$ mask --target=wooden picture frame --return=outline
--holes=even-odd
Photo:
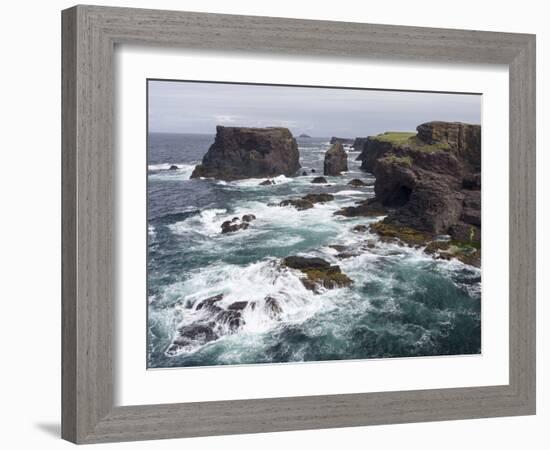
[[[62,235],[62,438],[77,443],[87,443],[265,432],[535,414],[535,39],[534,35],[274,18],[88,6],[76,6],[62,12]],[[510,106],[509,110],[510,174],[509,384],[496,386],[225,401],[115,407],[113,401],[113,328],[115,267],[113,262],[114,222],[113,53],[117,44],[146,44],[193,49],[252,51],[268,54],[300,54],[334,58],[384,58],[400,60],[494,64],[506,64],[509,69]]]

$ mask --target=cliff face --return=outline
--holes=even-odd
[[[291,176],[300,168],[298,147],[295,139],[287,128],[253,128],[217,126],[215,141],[203,158],[202,164],[196,166],[190,178],[205,177],[229,180],[258,177],[271,177],[281,175]]]
[[[352,145],[352,148],[356,151],[362,151],[364,146],[368,139],[368,137],[356,137]]]
[[[383,224],[417,230],[428,235],[449,234],[455,241],[479,247],[481,236],[481,126],[460,123],[430,122],[417,126],[417,133],[388,133],[368,138],[361,156],[363,169],[372,173],[376,176],[375,190],[376,200],[390,210]]]

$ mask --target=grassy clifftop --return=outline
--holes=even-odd
[[[416,132],[408,132],[390,131],[371,137],[371,139],[381,142],[385,142],[400,147],[408,147],[414,150],[429,152],[443,151],[450,150],[451,146],[446,142],[435,142],[430,144],[419,139]]]

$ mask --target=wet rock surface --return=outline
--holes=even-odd
[[[319,288],[331,289],[349,286],[354,282],[345,274],[343,273],[338,265],[332,265],[321,258],[312,257],[290,256],[283,259],[283,266],[299,270],[307,277],[301,279],[302,283],[306,288],[315,292],[319,292]]]
[[[313,208],[314,204],[319,203],[323,203],[334,200],[334,196],[332,194],[324,193],[311,193],[313,194],[308,194],[303,197],[295,199],[288,199],[283,201],[279,203],[279,206],[292,206],[299,210],[304,210],[308,209]]]
[[[221,234],[232,233],[241,230],[246,230],[249,226],[252,221],[256,219],[256,216],[252,214],[247,214],[242,216],[242,218],[236,217],[230,220],[224,221],[221,225]]]
[[[347,183],[350,186],[356,187],[360,187],[367,186],[367,184],[361,180],[359,179],[353,179]]]
[[[375,199],[370,199],[362,201],[356,203],[355,206],[350,206],[342,208],[335,212],[334,215],[338,215],[348,217],[374,217],[383,216],[388,214],[388,209],[383,206],[380,202]]]
[[[316,184],[326,184],[329,182],[323,177],[315,177],[311,182],[311,183]]]

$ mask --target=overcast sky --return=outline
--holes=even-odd
[[[287,126],[295,136],[304,133],[317,137],[337,136],[342,137],[368,136],[386,131],[414,131],[418,124],[432,120],[453,121],[481,124],[481,96],[477,95],[361,90],[275,86],[240,85],[171,81],[149,81],[149,131],[154,132],[195,133],[215,133],[215,125],[264,127],[269,126]]]

